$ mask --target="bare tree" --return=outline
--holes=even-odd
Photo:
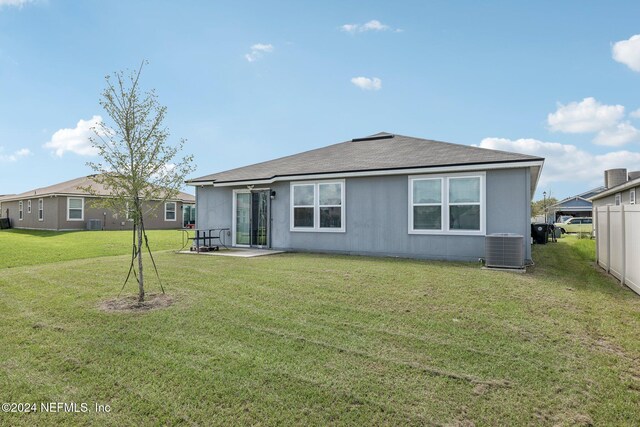
[[[95,137],[90,140],[98,150],[102,161],[86,163],[98,174],[92,179],[107,190],[112,196],[99,199],[100,205],[119,213],[126,214],[133,223],[133,239],[131,265],[123,289],[133,272],[138,282],[138,299],[141,303],[145,298],[143,260],[143,247],[147,248],[152,263],[157,272],[144,227],[144,220],[156,206],[163,206],[166,201],[176,197],[186,178],[194,169],[192,155],[177,159],[186,141],[182,138],[175,146],[168,143],[169,131],[163,124],[167,108],[160,104],[154,90],[143,92],[140,86],[140,79],[145,61],[136,72],[126,73],[121,71],[105,77],[106,85],[99,103],[111,119],[111,123],[101,122],[94,129]],[[85,188],[90,194],[99,194],[96,188]],[[134,266],[137,258],[137,272]]]

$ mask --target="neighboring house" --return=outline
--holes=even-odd
[[[593,208],[592,203],[589,198],[604,191],[607,187],[601,186],[575,196],[569,197],[562,200],[557,203],[550,206],[547,209],[549,216],[552,220],[551,222],[560,222],[559,218],[563,216],[580,217],[591,217]]]
[[[609,181],[606,190],[590,198],[593,204],[593,214],[595,226],[596,242],[596,262],[609,273],[640,295],[640,240],[640,204],[636,204],[636,195],[640,193],[640,172],[631,172],[627,174],[626,169],[605,170],[605,182]],[[610,180],[614,176],[613,182]]]
[[[238,247],[261,247],[288,250],[475,261],[485,255],[485,235],[492,233],[514,233],[524,236],[524,258],[530,261],[530,202],[535,190],[544,160],[539,157],[384,133],[373,135],[269,161],[189,180],[188,184],[196,187],[197,229],[229,228],[227,244]]]
[[[110,196],[109,191],[92,179],[95,175],[84,177],[14,195],[0,197],[0,217],[10,219],[12,228],[59,230],[98,229],[111,230],[130,229],[132,222],[123,215],[92,205],[96,198]],[[185,220],[193,221],[195,196],[181,192],[175,199],[162,203],[155,201],[145,201],[147,210],[152,212],[145,219],[145,229],[177,229],[183,227]],[[92,187],[99,195],[91,195],[80,188]]]
[[[636,194],[640,195],[640,178],[637,178],[606,190],[590,198],[594,208],[603,206],[636,205]]]

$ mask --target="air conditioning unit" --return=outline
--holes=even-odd
[[[524,268],[524,236],[510,233],[494,233],[486,236],[485,241],[485,265],[488,267],[507,268],[520,269]]]
[[[98,219],[89,219],[87,222],[87,230],[102,230],[102,220]]]

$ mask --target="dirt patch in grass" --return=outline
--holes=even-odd
[[[101,311],[110,312],[145,312],[150,310],[167,308],[175,302],[174,298],[165,294],[147,294],[144,302],[139,302],[137,295],[128,296],[107,300],[100,303],[98,307]]]

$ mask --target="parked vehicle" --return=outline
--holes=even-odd
[[[591,233],[593,229],[593,222],[591,217],[583,217],[581,218],[571,218],[564,222],[554,224],[555,227],[560,229],[562,233]]]
[[[571,215],[561,215],[557,220],[558,223],[564,223],[570,219],[573,218]]]

